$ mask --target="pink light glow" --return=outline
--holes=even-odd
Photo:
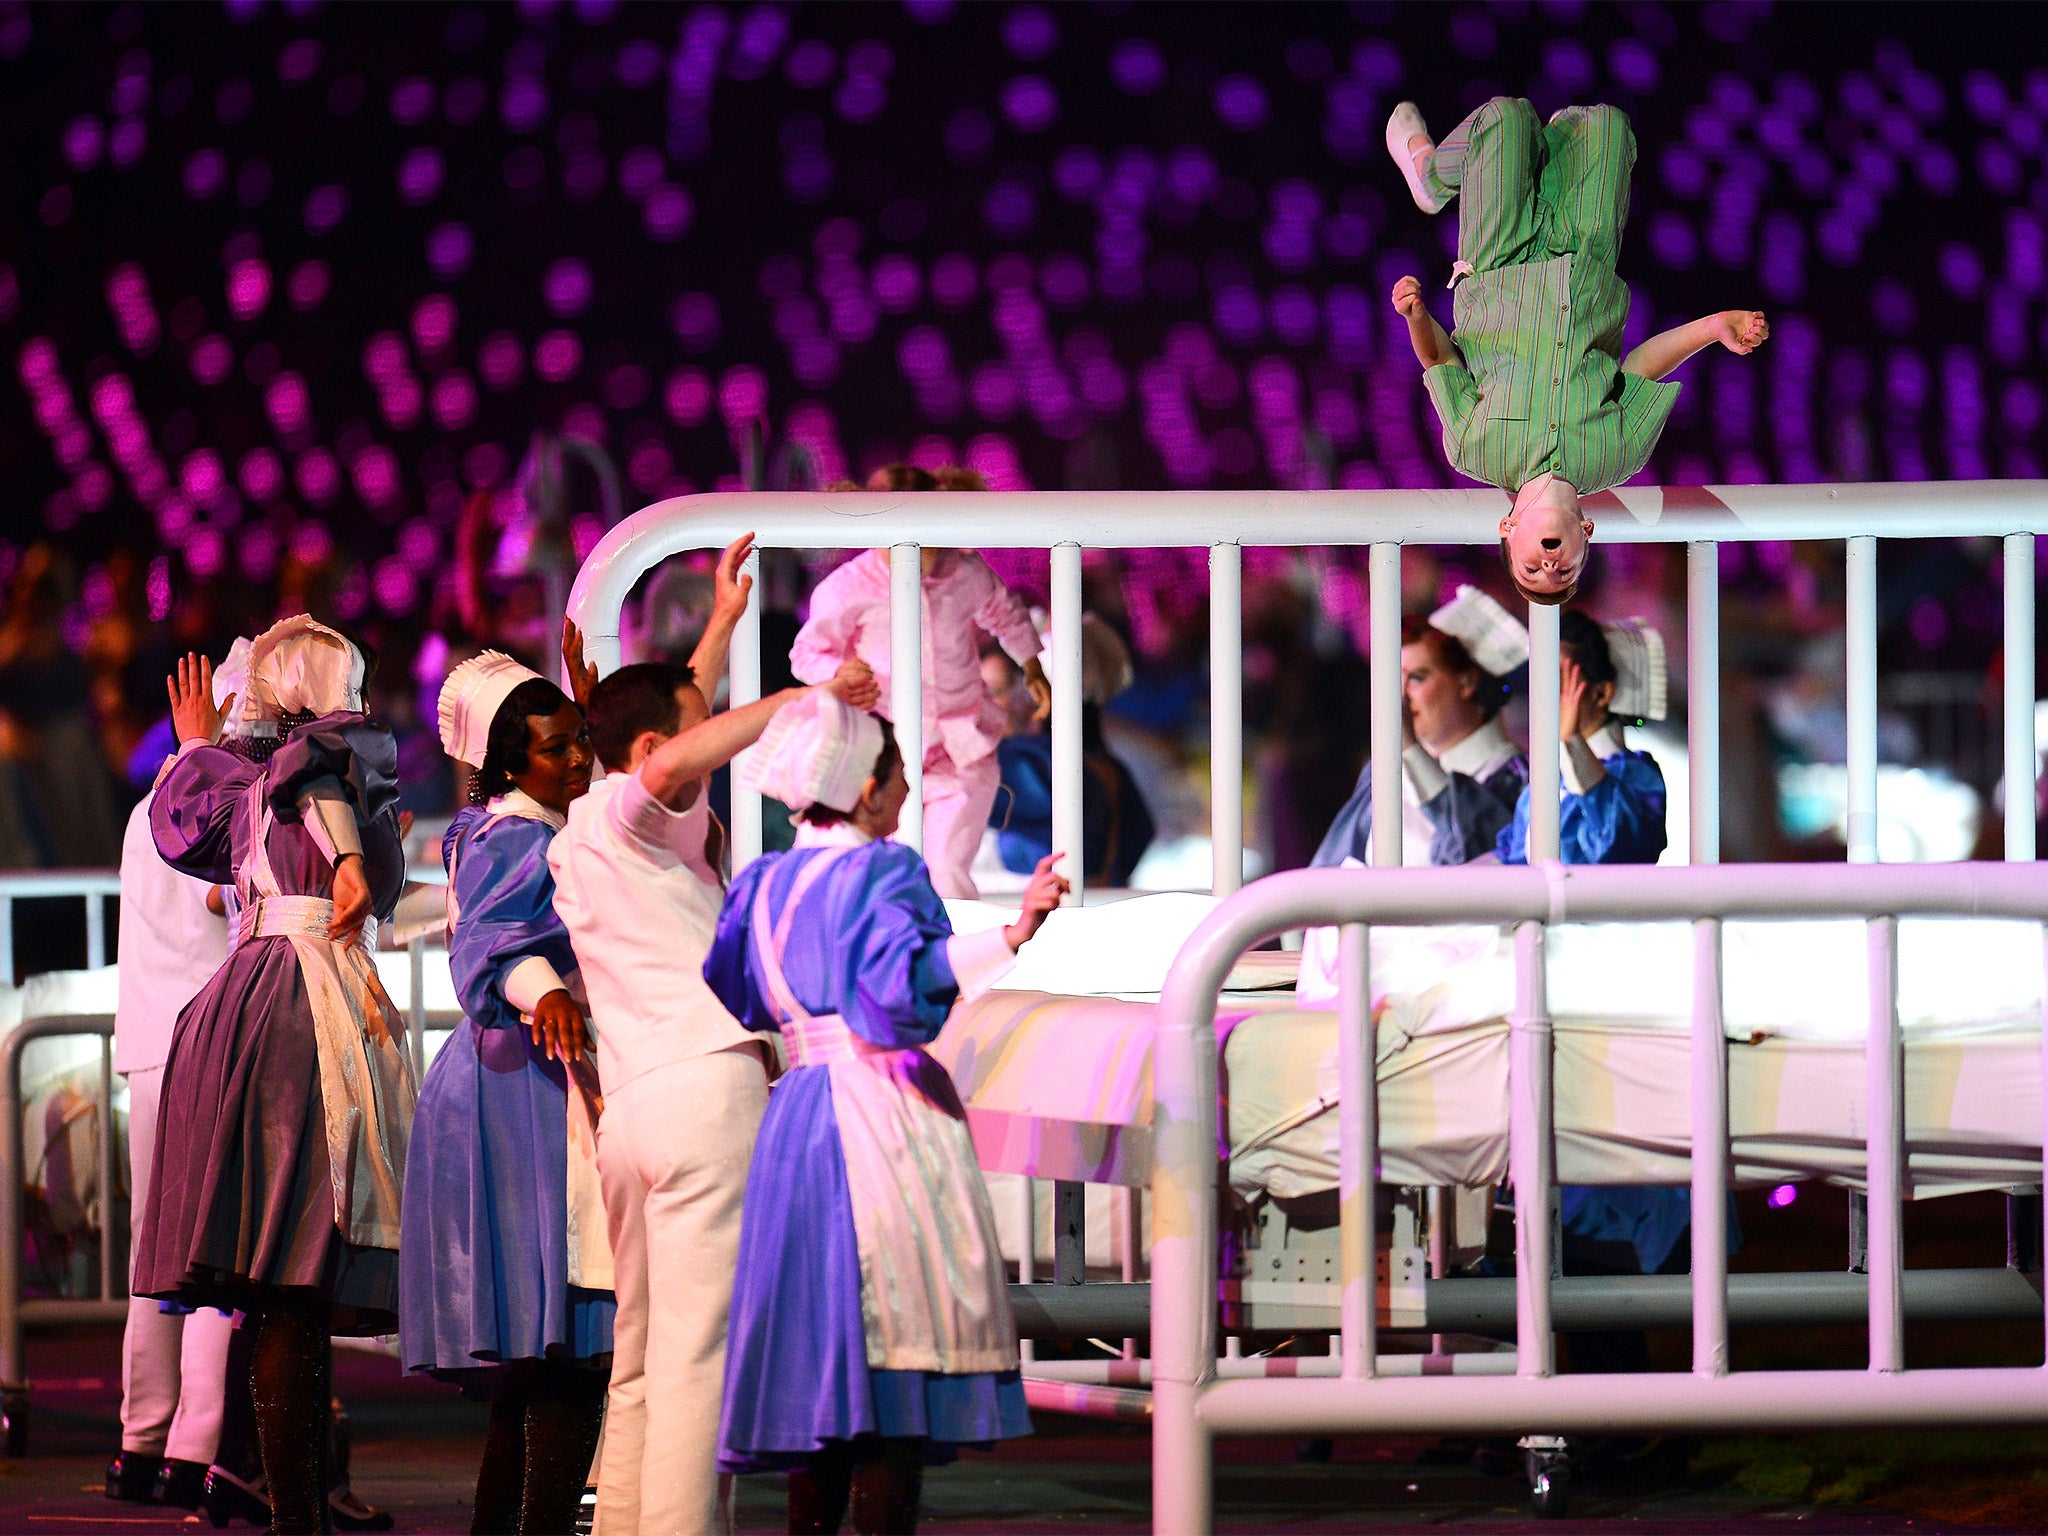
[[[433,526],[423,519],[412,519],[400,531],[397,541],[398,555],[412,568],[423,571],[432,566],[439,555],[439,535]]]
[[[340,491],[340,473],[332,454],[324,448],[314,448],[300,455],[295,466],[295,478],[301,494],[309,501],[321,506],[329,505]]]
[[[533,365],[536,375],[550,383],[561,383],[574,376],[580,369],[582,362],[582,344],[575,332],[567,330],[557,330],[545,333],[535,345]]]
[[[740,365],[729,369],[721,379],[719,389],[719,406],[727,426],[736,428],[743,422],[759,418],[766,413],[768,394],[767,383],[764,373],[750,366]]]
[[[633,449],[628,457],[626,468],[629,481],[641,492],[651,494],[668,481],[674,472],[673,458],[664,444],[658,439],[650,438]]]
[[[265,392],[266,408],[277,431],[286,438],[297,436],[309,427],[311,418],[310,395],[303,378],[294,371],[285,371],[273,378]]]
[[[436,423],[444,430],[455,430],[468,425],[476,415],[478,400],[475,385],[467,373],[457,368],[435,380],[431,397],[431,408]]]
[[[258,524],[243,531],[237,543],[237,565],[244,578],[253,582],[265,581],[275,573],[281,552],[281,542],[275,530],[266,524]]]
[[[227,487],[226,476],[219,458],[211,449],[201,449],[188,454],[181,467],[180,482],[184,494],[194,502],[203,505],[210,505],[218,501]]]
[[[386,557],[377,563],[372,583],[375,600],[386,612],[395,615],[410,611],[418,602],[418,581],[415,572],[396,555]]]
[[[453,300],[445,294],[432,294],[420,301],[413,313],[411,327],[415,345],[423,356],[432,356],[441,352],[452,342],[457,321],[457,311]]]
[[[266,502],[276,498],[284,487],[284,472],[278,456],[269,448],[257,448],[245,454],[240,464],[238,477],[243,493],[253,501]]]
[[[396,459],[388,447],[373,444],[357,455],[350,468],[357,493],[372,508],[386,508],[395,504],[400,494],[400,479]]]
[[[218,385],[232,372],[234,365],[233,349],[225,338],[217,334],[202,337],[193,344],[189,360],[192,373],[198,383],[208,386]]]
[[[294,309],[304,312],[317,307],[328,294],[330,286],[330,273],[326,263],[317,259],[301,263],[291,271],[287,287],[288,300]]]
[[[379,400],[380,408],[389,424],[400,429],[408,429],[418,421],[424,402],[424,393],[417,379],[408,373],[392,379],[380,393]]]
[[[210,580],[221,572],[226,560],[225,538],[218,529],[203,527],[196,531],[186,543],[184,552],[188,567],[199,580]]]
[[[1767,1204],[1774,1209],[1780,1209],[1791,1206],[1797,1199],[1798,1191],[1794,1184],[1784,1184],[1774,1188],[1768,1198]]]
[[[290,552],[293,559],[302,564],[315,565],[325,562],[333,552],[332,535],[325,523],[316,519],[306,519],[293,526],[290,538]]]
[[[383,332],[374,336],[366,343],[364,351],[364,366],[366,375],[373,384],[381,387],[406,371],[408,363],[403,340],[395,332]]]
[[[712,406],[713,392],[707,376],[699,369],[684,368],[672,373],[664,389],[664,406],[673,421],[684,427],[695,427],[705,420]]]
[[[524,373],[525,363],[524,349],[517,337],[509,331],[496,331],[484,337],[478,348],[478,367],[485,384],[493,390],[506,390],[516,385]]]
[[[161,337],[161,329],[151,297],[146,275],[138,263],[129,262],[118,265],[110,272],[107,283],[107,300],[125,344],[136,354],[146,354],[154,349]]]
[[[227,297],[230,310],[238,320],[247,321],[256,317],[267,307],[271,292],[271,275],[267,264],[259,258],[248,258],[234,264],[229,273],[227,287]]]
[[[113,487],[112,474],[102,465],[95,462],[86,465],[79,471],[73,483],[73,491],[84,510],[95,512],[102,510],[111,498]]]

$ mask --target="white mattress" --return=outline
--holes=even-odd
[[[1205,898],[1148,899],[1057,914],[1009,980],[1105,979],[1118,997],[1079,997],[1079,989],[995,992],[957,1010],[936,1047],[965,1097],[984,1167],[1002,1172],[1135,1185],[1149,1179],[1153,1008],[1149,1001]],[[1898,1002],[1905,1045],[1909,1188],[1921,1195],[2033,1181],[2040,1177],[2042,934],[2034,923],[1911,919],[1900,925]],[[1674,1184],[1689,1180],[1691,931],[1684,923],[1553,928],[1548,939],[1559,1179],[1569,1183]],[[1749,1183],[1816,1177],[1855,1187],[1863,1178],[1863,1042],[1868,1018],[1865,925],[1848,921],[1727,924],[1724,942],[1724,1028],[1730,1039],[1730,1113],[1737,1180]],[[1513,994],[1512,954],[1495,928],[1375,929],[1372,987],[1378,1019],[1382,1179],[1398,1183],[1479,1186],[1502,1181],[1507,1168],[1507,1015]],[[1299,1195],[1332,1187],[1337,1178],[1336,1016],[1273,994],[1226,994],[1218,1013],[1231,1180],[1242,1194]]]

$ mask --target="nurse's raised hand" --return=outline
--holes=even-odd
[[[1024,892],[1018,919],[1004,929],[1005,938],[1013,952],[1030,940],[1043,925],[1048,916],[1071,891],[1071,885],[1056,869],[1064,854],[1060,852],[1052,852],[1040,859]]]

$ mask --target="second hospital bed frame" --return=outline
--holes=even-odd
[[[1214,912],[1180,952],[1162,998],[1155,1066],[1152,1276],[1143,1294],[1154,1357],[1104,1378],[1152,1381],[1156,1531],[1212,1528],[1212,1439],[1220,1433],[1620,1431],[2048,1421],[2048,1367],[1907,1371],[1905,1317],[2040,1317],[2041,1202],[2020,1200],[2006,1270],[1905,1271],[1901,1227],[1905,1177],[1902,1047],[1896,999],[1898,918],[1968,914],[2048,921],[2048,879],[2034,862],[2035,694],[2035,536],[2048,531],[2048,481],[1622,489],[1587,499],[1600,542],[1686,545],[1690,869],[1558,867],[1558,609],[1530,606],[1531,869],[1300,871],[1259,882]],[[920,655],[920,546],[1035,547],[1050,551],[1054,837],[1079,898],[1081,883],[1081,554],[1084,547],[1207,547],[1210,573],[1211,783],[1243,783],[1242,546],[1369,545],[1373,865],[1400,866],[1401,545],[1494,545],[1508,498],[1492,491],[717,494],[662,502],[612,529],[578,575],[569,606],[601,668],[619,664],[619,613],[635,581],[662,559],[754,531],[767,547],[891,549],[893,653]],[[1387,1376],[1376,1352],[1374,1049],[1367,980],[1368,924],[1456,920],[1515,925],[1518,997],[1510,1034],[1511,1164],[1518,1195],[1515,1280],[1426,1283],[1425,1326],[1443,1329],[1504,1320],[1511,1286],[1516,1350],[1473,1376]],[[1287,1376],[1217,1355],[1216,1006],[1223,980],[1241,952],[1285,930],[1340,923],[1340,1329],[1332,1358],[1286,1362]],[[1721,1151],[1694,1159],[1691,1277],[1554,1281],[1551,1043],[1544,974],[1545,924],[1620,918],[1690,920],[1695,931],[1691,1086],[1695,1145]],[[1867,1220],[1864,1275],[1727,1275],[1728,1055],[1721,1022],[1720,925],[1725,918],[1858,917],[1869,923]],[[1877,863],[1877,540],[2000,537],[2004,577],[2004,866],[1857,866]],[[1840,539],[1845,545],[1848,866],[1720,867],[1720,544]],[[1868,1371],[1730,1373],[1727,1339],[1735,1320],[1869,1321]],[[1689,1315],[1695,1342],[1690,1375],[1556,1376],[1557,1326],[1677,1324]],[[1020,1287],[1020,1323],[1047,1336],[1135,1333],[1127,1287]],[[893,674],[892,709],[911,786],[901,837],[915,847],[921,835],[922,677],[914,667]],[[1213,795],[1214,893],[1228,897],[1242,884],[1243,796]],[[759,607],[745,617],[731,647],[734,700],[760,694]],[[1067,1185],[1058,1200],[1063,1280],[1078,1279],[1079,1187]],[[760,853],[759,798],[734,790],[735,864]],[[1114,1415],[1134,1408],[1126,1392],[1075,1404]]]

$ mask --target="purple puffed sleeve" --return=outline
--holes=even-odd
[[[163,860],[182,873],[219,885],[234,880],[232,830],[235,812],[260,770],[257,765],[227,749],[203,745],[189,748],[170,761],[152,797],[149,814],[152,838]]]
[[[388,729],[359,714],[335,712],[296,729],[269,759],[266,794],[275,818],[288,826],[300,822],[299,802],[308,790],[324,781],[338,785],[356,813],[362,835],[365,871],[371,888],[373,908],[381,920],[389,917],[403,888],[405,872],[397,809],[397,743]]]
[[[299,800],[308,788],[325,778],[337,781],[363,821],[371,822],[396,806],[398,794],[396,742],[389,730],[359,714],[337,713],[321,717],[294,731],[269,760],[267,793],[274,813],[282,822],[297,822]]]

